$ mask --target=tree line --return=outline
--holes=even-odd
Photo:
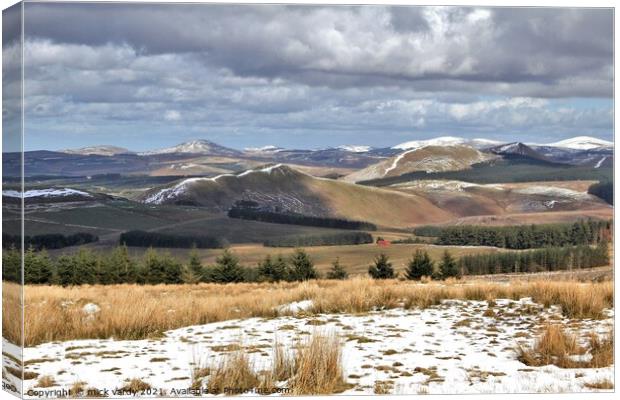
[[[311,258],[305,250],[298,248],[289,256],[278,255],[274,257],[268,254],[256,267],[243,266],[233,252],[226,250],[218,257],[213,265],[204,265],[195,249],[190,252],[187,262],[182,262],[168,254],[149,248],[139,260],[131,257],[126,246],[119,246],[108,253],[99,253],[83,248],[72,254],[64,254],[54,259],[48,256],[47,251],[37,251],[31,247],[24,254],[24,284],[47,284],[67,286],[90,284],[118,284],[123,283],[154,284],[258,282],[301,281],[321,278]],[[457,260],[447,250],[436,264],[425,251],[417,250],[407,264],[404,278],[418,281],[423,277],[442,279],[466,275],[551,271],[597,267],[609,264],[608,245],[605,240],[596,246],[550,247],[536,250],[499,252],[464,256]],[[21,255],[17,249],[11,248],[3,252],[3,279],[21,283]],[[388,256],[382,253],[377,256],[368,268],[368,274],[375,279],[393,279],[398,277]],[[337,257],[325,277],[329,279],[347,279],[348,273]]]
[[[464,256],[459,259],[459,268],[463,274],[475,275],[488,274],[536,272],[566,270],[597,267],[609,265],[609,258],[608,245],[606,241],[602,241],[596,246],[583,245],[571,247],[551,247],[533,250],[503,252],[469,255]]]
[[[558,247],[595,244],[609,239],[611,232],[611,222],[590,220],[571,223],[536,225],[501,226],[474,226],[422,227],[414,229],[414,234],[418,236],[436,236],[435,244],[448,245],[491,246],[512,249],[525,249],[549,247]]]
[[[613,181],[604,181],[602,182],[596,183],[592,185],[588,188],[588,193],[596,196],[602,199],[608,203],[608,204],[612,205],[614,204],[613,197]]]
[[[71,254],[64,254],[56,258],[51,258],[45,250],[37,251],[31,247],[24,253],[24,284],[47,284],[67,286],[90,284],[117,284],[126,283],[149,284],[171,284],[209,282],[216,283],[276,281],[301,281],[321,278],[309,255],[302,249],[296,249],[293,254],[287,257],[280,255],[274,258],[269,255],[255,267],[243,266],[233,252],[226,250],[218,257],[213,265],[203,265],[196,250],[190,251],[188,261],[183,263],[166,252],[159,252],[150,247],[139,260],[131,256],[126,246],[121,245],[106,253],[98,252],[83,248]],[[21,258],[20,251],[13,247],[3,252],[3,280],[21,282]],[[344,279],[348,275],[337,259],[332,268],[325,276],[329,279]]]
[[[265,240],[263,244],[267,247],[298,247],[321,246],[346,245],[353,245],[373,243],[373,239],[372,235],[366,232],[337,232],[335,233],[331,233],[308,235],[296,235],[283,237],[279,237]]]
[[[57,249],[72,246],[81,245],[97,241],[99,240],[98,236],[88,233],[81,232],[69,235],[57,234],[44,234],[29,236],[30,235],[24,236],[24,244],[26,248],[31,247],[37,250],[45,248],[48,249]],[[11,247],[21,247],[21,236],[4,233],[3,232],[2,237],[3,242],[2,245],[5,250]]]
[[[359,184],[371,186],[387,186],[415,180],[455,180],[482,184],[543,181],[561,181],[584,180],[613,181],[613,168],[605,166],[594,168],[590,166],[575,166],[550,162],[528,158],[505,158],[503,159],[473,164],[470,169],[455,171],[442,171],[434,172],[416,171],[392,177],[381,178],[360,182]]]
[[[288,224],[319,227],[339,229],[375,231],[378,228],[374,224],[367,222],[350,220],[338,218],[320,217],[289,213],[283,213],[264,210],[256,208],[235,206],[229,210],[228,217],[233,218],[259,221],[271,223]]]
[[[179,235],[155,232],[149,232],[138,230],[132,230],[121,234],[119,240],[120,244],[135,247],[156,247],[179,248],[190,248],[194,247],[201,248],[223,248],[226,244],[224,240],[213,237],[197,235]]]

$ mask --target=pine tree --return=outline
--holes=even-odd
[[[339,258],[335,258],[337,259],[333,262],[331,270],[329,271],[327,275],[327,279],[331,279],[342,280],[347,279],[348,275],[346,271],[341,265],[339,261]]]
[[[32,284],[48,284],[51,282],[53,273],[51,262],[47,254],[44,250],[40,252],[36,252],[32,246],[24,253],[24,277],[25,283]]]
[[[410,260],[406,271],[406,275],[407,279],[414,280],[420,280],[424,276],[431,277],[433,273],[433,263],[430,258],[426,251],[417,250],[414,255],[412,260]]]
[[[274,275],[274,263],[273,263],[270,255],[267,255],[263,261],[259,263],[258,268],[258,274],[260,279],[266,281],[271,282],[275,282]]]
[[[150,284],[159,284],[165,282],[166,276],[165,266],[161,259],[160,255],[152,248],[149,248],[145,253],[143,257],[143,265],[144,277],[145,283]]]
[[[319,276],[317,272],[314,267],[313,263],[308,254],[302,249],[296,249],[294,253],[290,258],[291,270],[291,276],[292,280],[305,281],[303,280],[317,279]]]
[[[95,284],[97,280],[98,259],[93,252],[87,249],[80,248],[75,256],[76,268],[76,278],[77,284]]]
[[[216,259],[216,264],[213,269],[213,281],[220,283],[241,282],[244,280],[244,273],[243,268],[239,265],[239,261],[237,257],[227,249],[225,249],[221,256]]]
[[[70,286],[79,284],[80,282],[77,275],[78,271],[76,258],[73,256],[66,255],[62,255],[56,259],[56,266],[58,283],[63,286]]]
[[[374,265],[369,266],[369,273],[372,278],[377,279],[392,279],[396,277],[392,264],[390,263],[387,254],[381,253],[375,258]]]
[[[190,252],[188,265],[183,268],[182,278],[183,282],[188,283],[194,284],[202,281],[205,277],[202,264],[197,251],[194,246]]]
[[[2,279],[5,280],[21,283],[21,256],[20,251],[17,250],[14,245],[11,245],[8,250],[2,250]]]
[[[442,278],[444,279],[450,277],[459,277],[460,274],[458,268],[457,263],[448,251],[445,251],[441,262],[439,266],[439,270]]]

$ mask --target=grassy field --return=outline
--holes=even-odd
[[[333,261],[338,257],[342,266],[352,275],[366,275],[371,264],[376,256],[382,253],[388,255],[396,271],[400,272],[404,271],[406,264],[416,250],[423,249],[427,251],[433,260],[439,261],[445,250],[450,251],[453,256],[458,257],[470,254],[502,251],[496,248],[484,247],[437,246],[421,244],[401,244],[382,247],[375,244],[366,244],[362,245],[326,246],[307,247],[305,249],[312,259],[316,267],[321,273],[330,269]],[[230,248],[240,259],[242,264],[253,266],[264,259],[266,255],[274,255],[281,254],[286,256],[293,253],[294,248],[274,248],[250,244],[252,245],[237,245]],[[200,256],[205,264],[214,263],[216,258],[221,254],[223,250],[215,249],[200,250]]]
[[[53,341],[88,338],[140,339],[160,335],[164,331],[181,327],[240,318],[259,317],[272,318],[287,312],[278,310],[278,306],[301,300],[312,300],[312,306],[307,313],[363,313],[378,308],[423,308],[436,304],[443,299],[483,300],[532,298],[534,302],[546,305],[560,305],[563,313],[570,318],[602,318],[604,309],[613,306],[613,282],[583,283],[572,281],[557,281],[513,282],[509,285],[482,281],[418,283],[394,280],[377,281],[366,278],[356,278],[343,281],[316,280],[299,283],[246,283],[222,285],[214,284],[141,286],[137,285],[87,286],[77,287],[25,286],[25,300],[28,311],[25,316],[25,342],[27,346]],[[11,313],[7,307],[14,306],[19,292],[17,285],[4,282],[3,336],[12,341],[19,340],[20,320],[10,317]],[[89,303],[97,304],[101,310],[92,318],[84,318],[83,307]]]

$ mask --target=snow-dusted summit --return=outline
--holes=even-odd
[[[95,146],[91,146],[75,149],[69,149],[61,150],[60,152],[71,154],[89,155],[112,156],[122,154],[133,154],[130,150],[121,147],[110,145],[99,145]]]
[[[364,153],[368,152],[373,149],[372,148],[371,146],[361,145],[342,145],[337,147],[338,149],[350,152],[357,153]]]
[[[613,148],[613,142],[608,141],[592,137],[586,136],[580,136],[571,138],[548,144],[547,146],[558,147],[580,150],[588,150],[604,148]]]
[[[140,153],[140,155],[172,154],[178,153],[193,154],[205,154],[226,155],[239,154],[238,150],[231,149],[207,140],[201,139],[199,140],[194,140],[182,143],[176,146]]]
[[[423,140],[418,140],[406,142],[396,145],[391,149],[408,150],[429,146],[443,146],[466,145],[476,148],[480,148],[494,146],[502,143],[503,142],[486,139],[477,138],[471,139],[449,136],[444,136],[435,138]]]

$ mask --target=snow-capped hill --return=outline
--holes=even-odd
[[[244,150],[245,152],[252,153],[276,153],[284,150],[286,149],[277,146],[271,145],[267,145],[267,146],[252,148],[254,147],[246,148]]]
[[[538,152],[529,146],[523,143],[519,142],[514,142],[490,148],[489,151],[494,154],[505,156],[510,156],[525,157],[527,158],[545,161],[549,161],[544,155]]]
[[[476,148],[481,148],[488,147],[500,144],[501,142],[492,140],[479,138],[471,139],[449,136],[444,136],[431,139],[411,141],[394,146],[392,149],[409,150],[429,146],[443,146],[466,145]]]
[[[345,176],[343,180],[347,182],[357,182],[398,176],[412,172],[423,171],[428,173],[435,172],[460,170],[470,168],[471,165],[491,160],[497,156],[490,154],[484,153],[470,146],[464,145],[430,145],[407,150],[393,157],[386,159]]]
[[[224,186],[231,184],[235,186],[241,182],[235,182],[241,179],[245,180],[251,175],[277,176],[281,177],[297,175],[301,173],[283,164],[274,164],[255,169],[251,169],[235,174],[231,173],[221,174],[214,177],[198,177],[185,179],[171,187],[149,193],[143,200],[144,203],[151,204],[162,204],[182,197],[189,192],[196,186],[200,186],[218,184]]]
[[[435,146],[458,145],[465,143],[465,139],[463,138],[449,136],[445,136],[436,138],[423,140],[417,140],[405,142],[392,147],[393,149],[408,150],[414,149],[427,146]]]
[[[210,141],[201,139],[202,140],[194,140],[182,143],[176,146],[140,153],[142,155],[172,154],[176,154],[180,153],[185,154],[201,154],[224,155],[236,155],[241,153],[236,150],[232,149],[217,144]]]
[[[30,198],[46,198],[69,197],[75,197],[92,198],[93,196],[89,193],[86,192],[68,188],[49,188],[47,189],[36,189],[24,191],[23,193],[23,197],[27,199]],[[5,197],[21,198],[22,196],[22,192],[17,191],[13,190],[2,190],[2,196]]]
[[[338,149],[343,150],[348,152],[359,153],[364,153],[368,152],[372,150],[372,146],[360,145],[342,145],[337,147]]]
[[[575,137],[567,139],[549,144],[547,146],[559,147],[572,149],[583,150],[587,150],[603,148],[613,148],[613,142],[608,141],[592,137],[584,136]]]
[[[71,154],[90,155],[111,156],[123,154],[134,154],[130,150],[121,147],[109,145],[100,145],[96,146],[91,146],[75,149],[69,149],[61,150],[60,152]]]

